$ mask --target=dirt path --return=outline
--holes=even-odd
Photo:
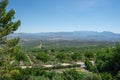
[[[28,55],[27,53],[26,55],[31,65],[35,64],[34,63],[33,61],[32,63],[32,61]]]

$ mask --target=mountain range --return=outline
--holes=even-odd
[[[20,37],[22,41],[23,40],[54,40],[52,41],[57,40],[74,40],[81,41],[82,39],[82,41],[86,40],[93,41],[109,41],[116,42],[120,42],[120,34],[117,34],[112,32],[106,31],[102,32],[90,31],[76,31],[72,32],[55,32],[41,33],[15,33],[8,36],[10,38],[16,37]]]

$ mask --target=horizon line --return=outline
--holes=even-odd
[[[15,31],[14,33],[54,33],[67,32],[100,32],[98,33],[107,32],[111,32],[116,34],[120,34],[120,33],[111,31],[98,31],[86,30],[80,30],[76,31],[52,31],[40,32],[19,32]]]

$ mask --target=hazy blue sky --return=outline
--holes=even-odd
[[[79,31],[83,30],[88,31],[110,31],[118,33],[120,33],[120,0],[9,0],[9,4],[7,7],[8,9],[6,10],[13,9],[16,11],[15,17],[16,21],[18,19],[20,19],[22,23],[18,31],[16,32],[45,32],[70,31]]]

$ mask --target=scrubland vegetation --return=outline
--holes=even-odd
[[[64,45],[54,45],[48,42],[43,44],[46,46],[37,47],[39,46],[34,43],[38,43],[36,42],[31,42],[27,44],[22,44],[25,42],[19,42],[19,38],[7,39],[7,35],[8,35],[16,31],[20,24],[20,21],[13,22],[12,19],[14,18],[14,14],[15,14],[14,10],[9,10],[11,11],[6,12],[6,7],[8,3],[8,1],[6,0],[2,0],[0,3],[0,80],[120,80],[120,43],[113,44],[116,42],[100,42],[100,44],[95,45],[85,44],[84,46],[72,43],[71,42],[70,45],[64,46],[65,42],[64,41]],[[74,46],[69,46],[72,44],[74,44]],[[57,44],[59,43],[54,43]]]

